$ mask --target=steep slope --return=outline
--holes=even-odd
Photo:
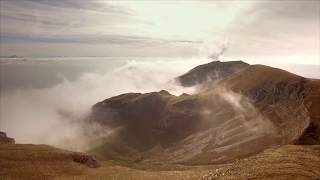
[[[282,126],[283,133],[290,133],[293,137],[295,133],[300,134],[299,130],[304,129],[304,134],[296,140],[296,143],[301,144],[320,144],[320,80],[301,77],[283,70],[261,65],[254,65],[236,75],[231,76],[223,80],[220,85],[224,86],[233,91],[244,95],[252,100],[254,104],[264,115],[272,117],[274,123]],[[300,128],[301,123],[299,126],[294,119],[290,119],[280,115],[284,113],[291,114],[301,119],[305,119],[305,124],[306,128]],[[301,111],[296,110],[301,108]]]
[[[177,76],[177,81],[181,83],[182,86],[186,86],[187,87],[196,85],[200,84],[204,84],[216,82],[249,66],[250,65],[242,61],[232,61],[226,62],[214,61],[209,63],[197,66],[188,72],[178,77]]]
[[[254,65],[230,75],[211,86],[211,82],[207,80],[207,89],[196,95],[174,96],[165,91],[144,94],[134,93],[125,94],[108,99],[96,104],[93,108],[91,119],[109,127],[118,128],[114,135],[107,138],[102,146],[93,148],[95,152],[101,157],[116,159],[120,157],[137,157],[132,159],[125,158],[130,161],[146,163],[164,162],[196,164],[219,163],[257,153],[269,147],[290,143],[317,143],[319,138],[317,122],[319,121],[316,109],[319,105],[318,93],[319,81],[307,79],[282,70],[260,65]],[[120,152],[119,149],[127,149]],[[115,142],[114,137],[118,138]]]

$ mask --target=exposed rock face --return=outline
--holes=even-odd
[[[92,168],[96,168],[100,167],[100,165],[96,159],[91,156],[85,154],[79,153],[73,153],[72,156],[73,161],[77,162],[78,163],[84,164],[89,167]]]
[[[250,65],[242,61],[234,61],[226,62],[214,61],[209,63],[198,66],[186,73],[178,77],[177,80],[182,84],[180,85],[185,86],[187,87],[196,85],[206,83],[206,84],[216,82],[219,80],[223,79],[230,75],[235,73],[249,66]]]
[[[14,144],[15,142],[16,141],[12,138],[8,137],[7,136],[5,132],[1,132],[0,130],[0,144]]]
[[[136,160],[147,162],[166,161],[164,162],[196,164],[219,163],[254,154],[272,146],[290,143],[311,144],[318,144],[320,139],[319,126],[319,113],[317,109],[320,105],[319,94],[320,85],[319,81],[315,81],[301,77],[279,69],[258,65],[254,65],[235,73],[226,73],[224,78],[220,77],[219,82],[212,87],[206,77],[199,81],[190,80],[191,84],[201,82],[208,82],[208,88],[195,95],[174,96],[165,91],[144,94],[136,93],[129,93],[107,99],[95,105],[92,110],[91,119],[109,127],[122,128],[116,132],[117,140],[106,139],[107,146],[103,146],[104,150],[97,148],[100,154],[105,152],[106,157],[115,158],[113,150],[120,156],[129,156],[138,155]],[[200,71],[200,66],[188,73],[201,72],[210,77],[210,70]],[[225,72],[229,72],[229,65],[225,65],[221,62],[212,62],[219,67],[227,67]],[[153,147],[161,147],[155,152]],[[246,66],[240,61],[241,67]]]

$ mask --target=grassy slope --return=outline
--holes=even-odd
[[[111,161],[103,161],[100,168],[89,168],[84,165],[73,162],[71,156],[72,152],[58,149],[44,145],[23,145],[17,144],[15,145],[0,145],[0,179],[140,179],[194,179],[209,172],[209,168],[213,166],[194,167],[180,166],[170,167],[170,170],[163,170],[159,169],[155,170],[150,170],[155,168],[145,166],[143,167],[138,167],[142,170],[121,166]],[[149,169],[149,170],[143,170],[140,168]]]
[[[272,84],[275,84],[280,82],[289,80],[294,81],[298,81],[302,79],[303,78],[299,76],[284,70],[267,66],[263,65],[252,65],[246,69],[241,71],[238,73],[232,75],[222,80],[220,84],[225,86],[237,92],[245,92],[252,88],[254,88],[258,86],[263,83],[268,82]]]
[[[102,167],[93,169],[77,163],[73,162],[71,156],[72,152],[58,149],[44,145],[0,145],[0,179],[137,179],[141,180],[146,179],[197,179],[200,177],[204,177],[203,179],[215,178],[230,179],[301,179],[315,179],[320,176],[320,145],[306,146],[286,145],[279,148],[269,149],[260,154],[244,159],[235,161],[230,164],[224,164],[213,166],[166,166],[165,164],[156,168],[152,165],[132,168],[119,165],[111,161],[105,161],[101,162]]]
[[[248,158],[239,160],[233,163],[222,168],[212,170],[208,175],[204,175],[202,179],[208,179],[212,178],[217,179],[281,179],[318,179],[320,176],[320,146],[318,145],[306,146],[286,145],[279,148],[273,149],[268,149],[264,151],[264,152]]]

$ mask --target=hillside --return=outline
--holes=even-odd
[[[319,144],[318,110],[319,104],[319,95],[318,90],[320,86],[319,81],[301,77],[283,70],[261,65],[253,65],[235,73],[221,76],[218,82],[207,81],[204,90],[195,95],[188,95],[174,96],[165,91],[155,92],[145,94],[133,93],[125,94],[104,100],[93,107],[90,119],[108,127],[119,128],[109,138],[105,139],[105,143],[99,147],[95,147],[92,152],[103,158],[116,160],[123,159],[127,162],[153,163],[158,162],[193,164],[212,164],[227,162],[240,157],[244,157],[261,152],[267,148],[290,143],[303,144]],[[229,68],[230,63],[214,62],[193,69],[204,69],[216,67],[212,65],[216,63],[218,68],[225,67]]]
[[[258,108],[260,112],[267,116],[278,116],[275,123],[281,123],[283,124],[289,121],[288,118],[279,116],[281,112],[286,111],[286,112],[296,116],[301,116],[301,119],[308,120],[307,125],[308,126],[303,134],[294,142],[300,144],[320,144],[320,80],[304,78],[280,69],[270,67],[261,65],[254,65],[236,75],[231,76],[222,81],[221,85],[225,86],[235,92],[240,93],[248,97],[254,102],[254,106]],[[283,128],[283,132],[287,129],[295,131],[294,133],[300,133],[298,129],[295,129],[299,126],[293,123],[291,128],[288,123]],[[291,111],[294,109],[305,109],[302,111]],[[305,113],[306,117],[302,117]]]
[[[223,165],[223,166],[217,169],[212,169],[211,172],[201,177],[202,180],[219,179],[231,179],[235,180],[242,179],[276,179],[274,180],[283,179],[318,179],[320,176],[320,145],[306,146],[302,146],[286,145],[284,146],[265,150],[264,152],[253,156],[239,160],[227,165]]]
[[[72,152],[59,149],[45,145],[17,144],[2,144],[0,147],[0,175],[1,179],[90,179],[113,179],[117,180],[128,179],[137,179],[141,180],[156,179],[162,180],[163,179],[169,180],[182,179],[201,179],[206,180],[211,178],[228,179],[260,179],[264,178],[271,179],[315,179],[320,176],[320,149],[319,145],[307,146],[302,146],[288,145],[276,148],[269,149],[262,153],[251,157],[239,160],[226,164],[199,166],[186,166],[178,165],[170,166],[164,163],[163,165],[155,164],[145,166],[131,167],[125,166],[113,161],[100,161],[101,165],[99,168],[90,168],[82,164],[77,163],[72,160],[73,153]]]
[[[213,166],[202,166],[188,167],[176,166],[166,170],[142,170],[124,166],[112,161],[101,161],[101,166],[98,168],[90,168],[85,165],[75,162],[73,160],[74,153],[69,151],[58,149],[50,146],[44,145],[18,144],[0,144],[0,179],[71,179],[98,179],[96,180],[105,179],[114,179],[118,180],[127,179],[137,179],[141,180],[152,179],[160,180],[165,179],[196,179],[203,174],[208,173]]]

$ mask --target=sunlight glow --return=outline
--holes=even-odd
[[[111,2],[113,5],[124,6],[137,12],[137,15],[142,18],[147,24],[142,25],[141,27],[136,27],[144,34],[155,35],[170,38],[174,37],[178,39],[181,38],[207,38],[214,35],[209,32],[216,30],[222,30],[230,26],[235,17],[251,6],[251,2],[228,1],[228,6],[226,3],[219,1],[214,2],[210,1],[158,1],[118,1],[116,2]]]

